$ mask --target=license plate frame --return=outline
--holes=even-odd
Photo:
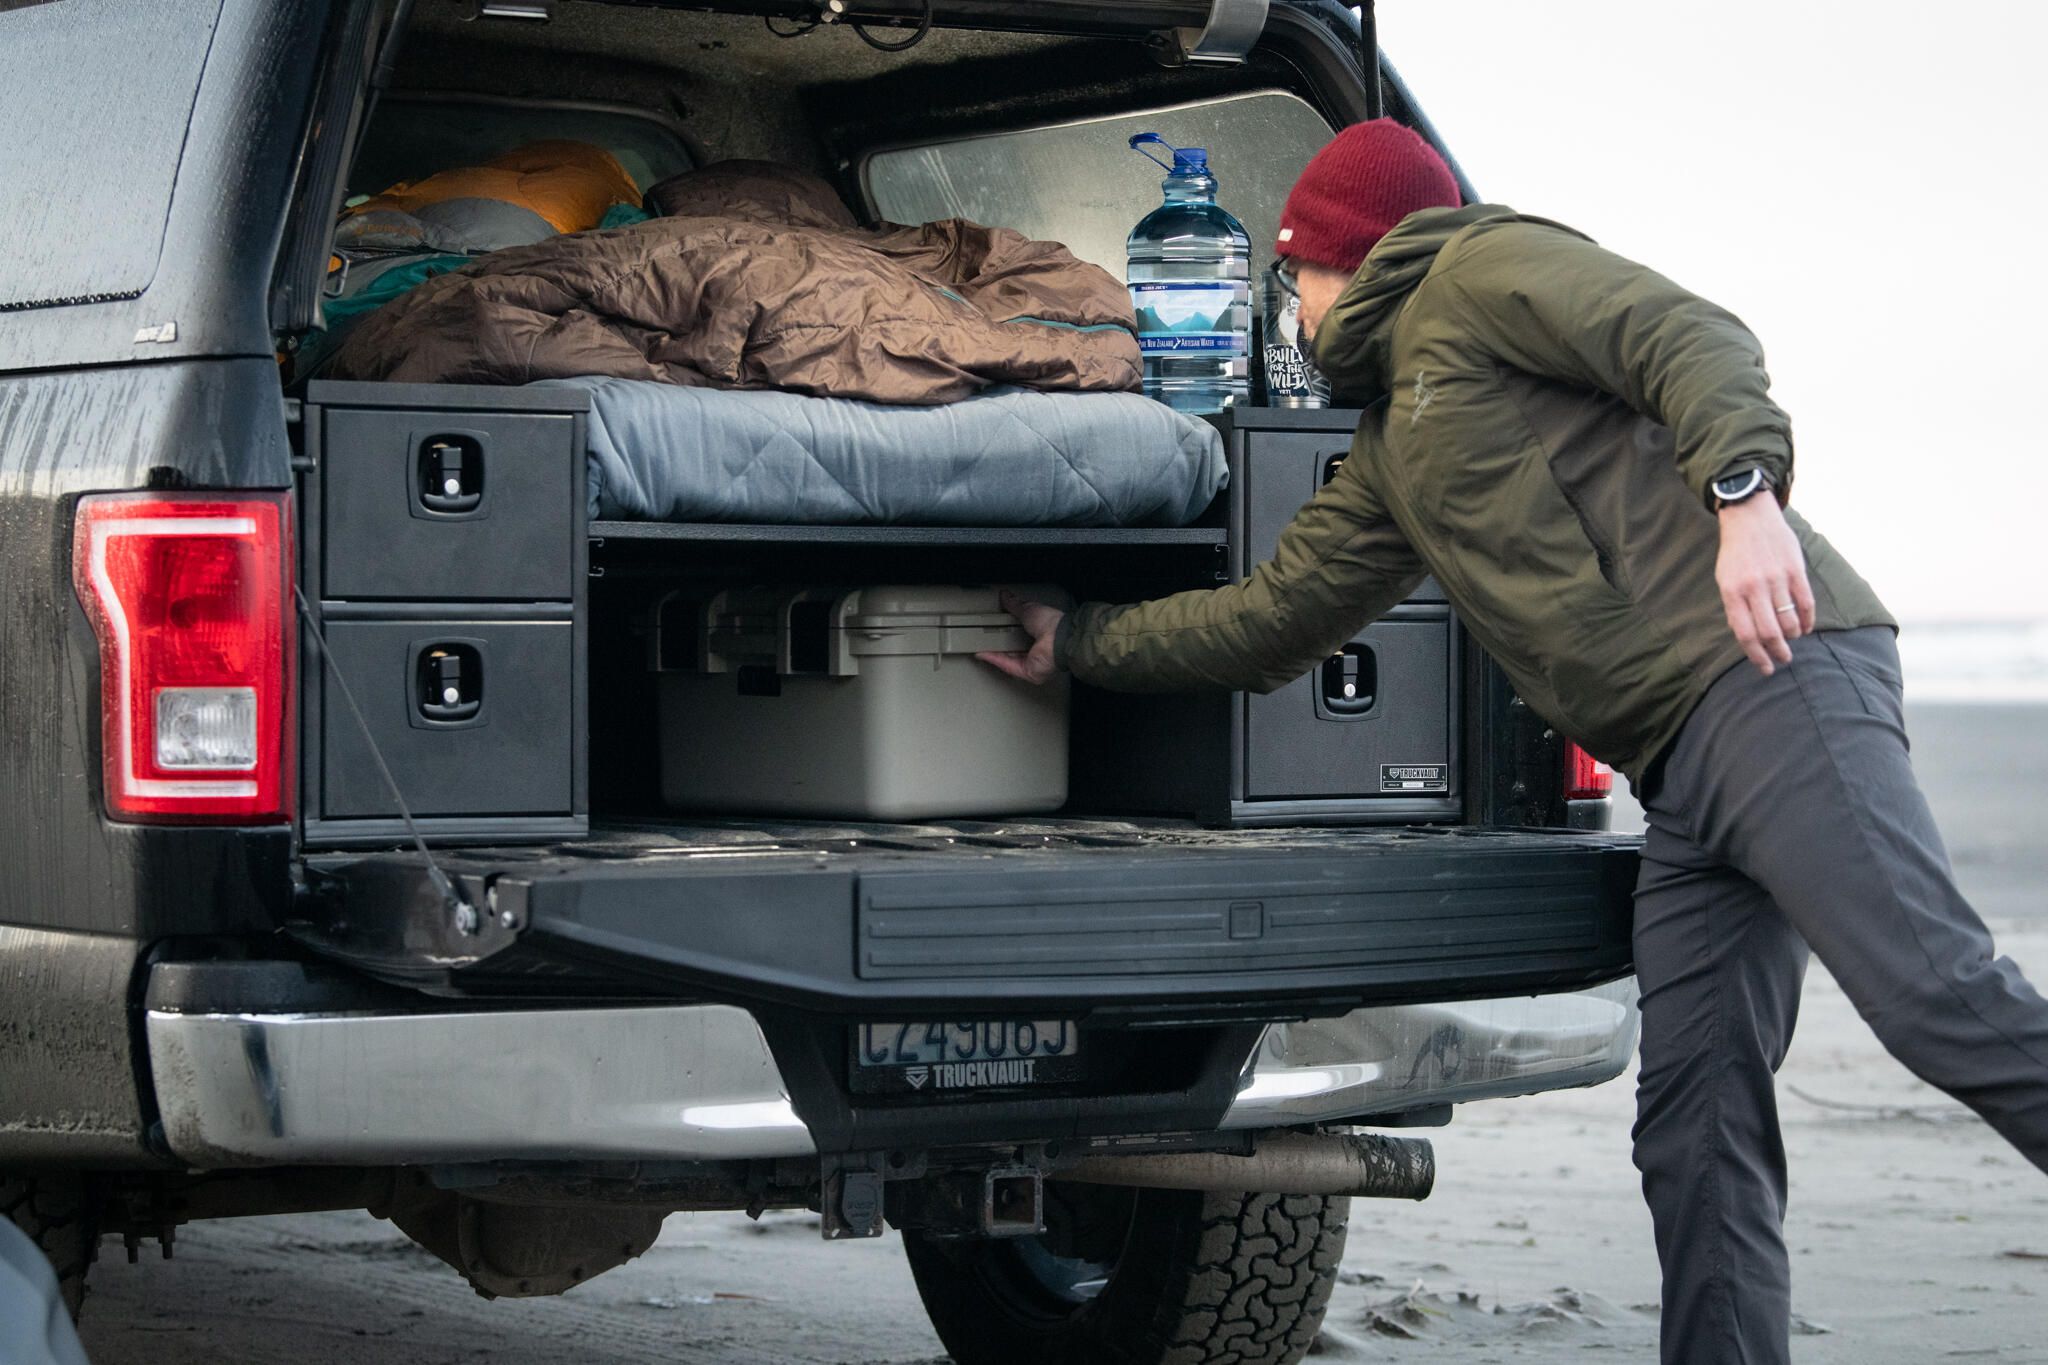
[[[1081,1031],[1076,1020],[1004,1019],[949,1022],[923,1020],[855,1023],[849,1029],[849,1085],[854,1094],[954,1096],[1036,1088],[1079,1081],[1085,1077]]]

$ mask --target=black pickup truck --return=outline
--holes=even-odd
[[[1059,240],[1111,269],[1157,181],[1124,148],[1138,130],[1205,145],[1255,243],[1268,242],[1288,183],[1331,129],[1386,111],[1435,136],[1375,45],[1370,6],[1191,0],[694,0],[47,0],[0,6],[0,803],[0,1206],[42,1241],[76,1305],[101,1236],[163,1240],[189,1219],[359,1207],[393,1219],[488,1295],[554,1294],[645,1250],[670,1210],[811,1207],[832,1238],[901,1230],[938,1331],[958,1361],[1295,1361],[1313,1338],[1341,1249],[1347,1196],[1427,1194],[1428,1144],[1392,1132],[1446,1122],[1454,1103],[1606,1081],[1625,1067],[1637,1030],[1627,935],[1636,847],[1606,829],[1600,777],[1525,707],[1428,588],[1314,675],[1268,696],[1074,697],[1071,802],[1057,816],[885,826],[672,814],[654,777],[650,619],[679,587],[813,582],[1052,583],[1119,601],[1242,576],[1342,454],[1354,413],[1245,407],[1223,417],[1232,483],[1200,523],[1173,529],[736,525],[585,520],[581,399],[565,390],[301,382],[321,322],[337,211],[348,197],[547,136],[606,145],[642,183],[726,156],[779,160],[826,175],[865,221],[962,215]],[[429,678],[420,660],[455,655],[470,672]]]

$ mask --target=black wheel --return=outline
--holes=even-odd
[[[56,1272],[64,1302],[75,1321],[85,1296],[87,1273],[96,1251],[96,1219],[87,1184],[81,1177],[53,1175],[45,1177],[0,1176],[0,1213],[21,1228],[49,1259]]]
[[[1047,1233],[1029,1238],[944,1240],[906,1231],[905,1248],[927,1313],[956,1365],[1292,1365],[1303,1357],[1319,1330],[1344,1247],[1348,1199],[1337,1197],[1202,1193],[1051,1183],[1046,1186]]]

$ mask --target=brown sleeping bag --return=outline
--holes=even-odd
[[[546,378],[598,375],[730,388],[771,388],[892,403],[933,404],[954,401],[993,384],[1096,391],[1137,390],[1141,366],[1127,292],[1109,273],[1074,258],[1063,246],[953,218],[917,227],[860,228],[822,179],[772,163],[728,161],[670,179],[649,192],[647,205],[661,217],[625,228],[563,236],[495,252],[456,272],[429,281],[362,320],[336,355],[327,374],[341,379],[518,384]]]

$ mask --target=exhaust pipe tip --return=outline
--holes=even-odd
[[[1051,1173],[1050,1179],[1149,1188],[1423,1200],[1432,1192],[1436,1171],[1433,1146],[1427,1139],[1396,1137],[1378,1133],[1304,1133],[1281,1130],[1260,1135],[1250,1156],[1202,1152],[1090,1157]]]

